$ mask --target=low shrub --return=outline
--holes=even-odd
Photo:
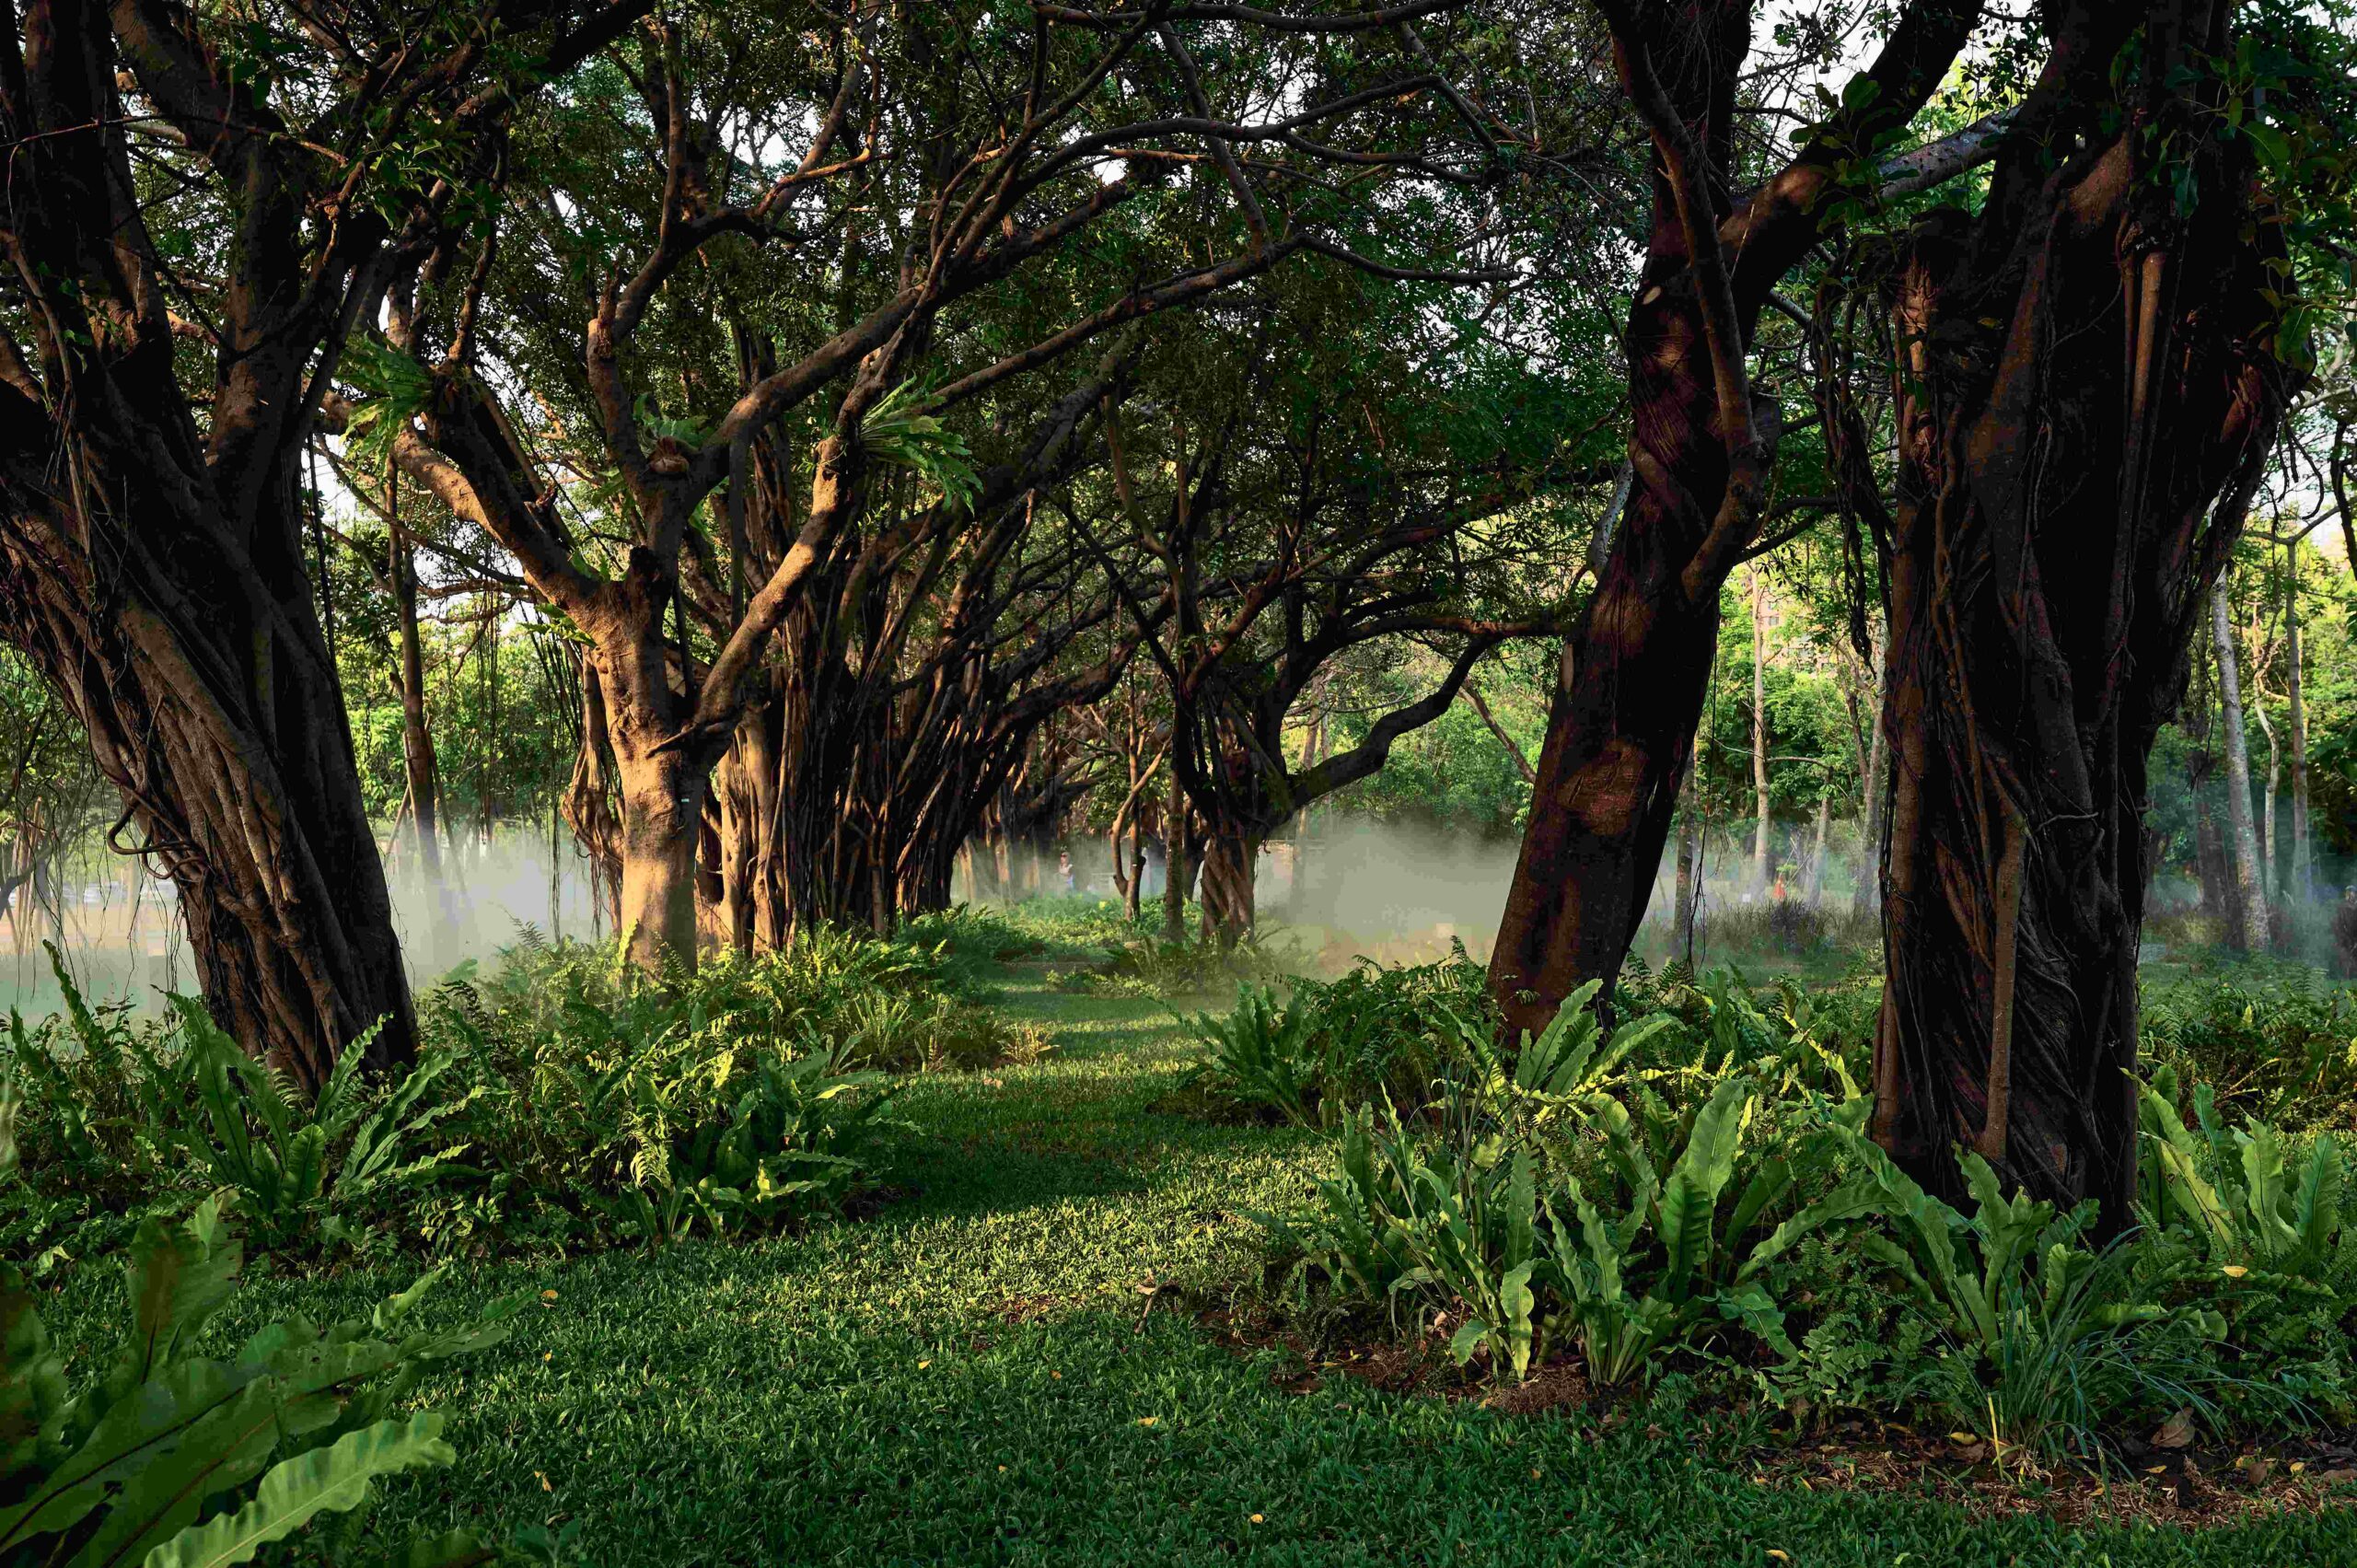
[[[1639,972],[1617,997],[1620,1029],[1602,1030],[1589,987],[1569,999],[1548,1032],[1502,1051],[1488,1020],[1435,1029],[1438,1099],[1400,1103],[1381,1093],[1326,1116],[1342,1128],[1335,1168],[1305,1211],[1262,1219],[1296,1289],[1330,1306],[1453,1325],[1456,1354],[1513,1379],[1555,1350],[1576,1350],[1590,1384],[1603,1388],[1653,1378],[1675,1365],[1718,1366],[1777,1400],[1923,1413],[1984,1438],[2003,1459],[2105,1458],[2105,1433],[2166,1419],[2212,1428],[2303,1422],[2351,1406],[2348,1311],[2357,1301],[2357,1240],[2340,1214],[2346,1154],[2328,1133],[2299,1139],[2257,1121],[2223,1132],[2207,1089],[2184,1121],[2169,1068],[2146,1087],[2142,1225],[2106,1246],[2091,1240],[2092,1202],[2071,1212],[2003,1192],[1986,1163],[1962,1155],[1963,1210],[1930,1195],[1861,1132],[1876,993],[1865,986],[1749,988],[1725,971],[1696,983]],[[1330,1083],[1310,1013],[1297,1001],[1282,1014],[1256,1007],[1253,1031],[1281,1033]]]
[[[2191,978],[2147,986],[2142,1001],[2141,1046],[2150,1071],[2171,1069],[2179,1082],[2209,1084],[2221,1114],[2251,1115],[2292,1132],[2327,1125],[2357,1132],[2357,995],[2304,968],[2249,965],[2231,975]]]
[[[1225,1097],[1299,1121],[1335,1121],[1348,1106],[1387,1098],[1422,1105],[1445,1061],[1468,1050],[1467,1041],[1487,1042],[1496,1025],[1483,969],[1469,960],[1459,944],[1449,959],[1421,965],[1383,965],[1364,958],[1333,981],[1294,981],[1290,999],[1280,1008],[1269,985],[1239,985],[1237,1006],[1224,1017],[1202,1014],[1185,1020],[1206,1052],[1196,1072]]]
[[[1157,935],[1113,939],[1109,956],[1096,965],[1055,977],[1060,988],[1082,993],[1173,1000],[1208,995],[1237,982],[1282,979],[1286,960],[1252,933],[1230,947],[1211,941],[1165,941]]]
[[[408,1244],[440,1251],[607,1240],[664,1241],[692,1231],[773,1225],[841,1203],[872,1181],[876,1140],[891,1126],[886,1074],[1037,1059],[1047,1044],[1038,1028],[1014,1026],[956,981],[943,948],[813,930],[787,952],[749,959],[724,956],[665,984],[644,983],[611,950],[545,942],[531,932],[487,974],[469,965],[420,1000],[420,1056],[406,1073],[371,1079],[358,1071],[366,1040],[354,1041],[316,1096],[245,1055],[194,1002],[176,997],[166,1019],[135,1020],[120,1009],[89,1010],[59,966],[67,1013],[33,1027],[12,1014],[0,1098],[0,1137],[16,1155],[19,1173],[0,1191],[0,1231],[21,1255],[66,1245],[87,1253],[154,1213],[179,1213],[211,1190],[234,1194],[253,1246],[276,1253],[329,1259]]]
[[[467,1531],[414,1541],[398,1550],[367,1539],[364,1504],[379,1478],[454,1461],[437,1412],[407,1409],[417,1380],[429,1367],[497,1344],[523,1297],[496,1302],[474,1326],[440,1334],[416,1330],[410,1322],[434,1275],[378,1305],[370,1317],[319,1330],[297,1318],[274,1323],[250,1337],[225,1360],[198,1354],[199,1336],[234,1294],[243,1255],[224,1204],[208,1198],[184,1225],[143,1221],[129,1246],[125,1272],[129,1323],[104,1373],[78,1378],[52,1343],[21,1273],[0,1268],[0,1423],[8,1437],[0,1458],[0,1562],[142,1563],[157,1568],[235,1564],[334,1514],[348,1516],[333,1554],[338,1561],[370,1556],[422,1567],[488,1561],[493,1554]]]

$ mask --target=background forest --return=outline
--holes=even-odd
[[[0,1563],[918,1562],[2328,1562],[2350,1559],[2357,1449],[2357,16],[2343,0],[2160,4],[1668,0],[11,0],[0,101]]]

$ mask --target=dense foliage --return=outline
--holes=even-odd
[[[246,1055],[188,998],[162,1020],[86,1005],[60,968],[69,1012],[31,1024],[11,1014],[4,1099],[19,1168],[4,1199],[11,1246],[49,1261],[81,1256],[144,1214],[173,1211],[210,1191],[233,1193],[250,1240],[276,1253],[329,1260],[405,1249],[448,1254],[621,1241],[663,1242],[692,1233],[766,1228],[840,1204],[874,1180],[874,1146],[891,1127],[889,1074],[1035,1058],[1046,1043],[986,1005],[954,943],[993,936],[986,923],[943,920],[931,945],[814,931],[786,954],[710,965],[668,987],[644,983],[610,949],[529,937],[482,975],[470,966],[430,993],[421,1012],[426,1047],[405,1073],[372,1080],[359,1072],[366,1040],[354,1040],[316,1095]]]
[[[2107,1240],[2093,1231],[2095,1214],[2004,1194],[1977,1155],[1962,1154],[1966,1208],[1930,1196],[1861,1133],[1874,989],[1751,988],[1725,970],[1698,984],[1671,976],[1624,989],[1609,1035],[1584,1005],[1502,1059],[1462,960],[1421,968],[1361,968],[1334,984],[1303,984],[1288,1005],[1249,990],[1225,1019],[1200,1022],[1207,1077],[1234,1099],[1339,1129],[1334,1167],[1311,1207],[1266,1221],[1302,1299],[1374,1316],[1510,1383],[1571,1352],[1595,1388],[1651,1380],[1675,1366],[1714,1371],[1781,1401],[1931,1416],[2026,1459],[2103,1456],[2106,1434],[2181,1418],[2223,1430],[2343,1420],[2357,1407],[2357,1246],[2341,1207],[2357,1103],[2316,1080],[2315,1060],[2346,1055],[2340,1005],[2293,981],[2259,992],[2214,981],[2159,992],[2147,1015],[2159,1064],[2144,1086],[2147,1172],[2136,1226]],[[2265,1117],[2292,1100],[2302,1107],[2296,1132]],[[2236,1086],[2224,1097],[2191,1074],[2197,1063]],[[2250,1113],[2230,1128],[2221,1098]]]

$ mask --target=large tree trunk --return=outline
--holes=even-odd
[[[2267,903],[2252,803],[2252,784],[2240,688],[2239,661],[2225,584],[2223,577],[2212,586],[2209,605],[2221,703],[2221,728],[2226,765],[2226,823],[2233,887],[2227,941],[2235,950],[2247,952],[2266,946],[2268,927]]]
[[[378,1064],[406,1060],[414,1051],[412,1013],[380,856],[363,806],[343,702],[296,553],[250,552],[201,473],[157,471],[150,432],[80,427],[65,433],[72,458],[59,471],[60,489],[38,499],[10,494],[11,526],[0,537],[0,587],[11,608],[7,631],[87,729],[101,770],[121,789],[139,842],[174,879],[208,1009],[233,1038],[309,1085],[320,1082],[343,1047],[382,1018],[369,1052]],[[282,543],[297,539],[292,469],[280,472]],[[153,369],[152,396],[176,397],[167,370]],[[47,427],[26,424],[22,435],[46,446]]]
[[[614,843],[619,857],[618,926],[632,963],[649,977],[694,968],[698,949],[697,864],[709,764],[676,739],[688,714],[688,701],[677,668],[678,652],[662,633],[669,587],[653,571],[633,571],[592,602],[584,628],[595,641],[584,662],[595,671],[613,765]]]
[[[1225,947],[1231,947],[1252,933],[1256,912],[1253,878],[1260,840],[1254,833],[1233,826],[1208,826],[1203,842],[1201,900],[1204,935],[1217,940]]]
[[[2164,210],[2175,183],[2138,161],[2143,132],[2101,139],[2096,113],[2127,19],[2064,17],[2068,51],[2017,127],[1980,214],[1934,213],[1910,241],[1897,291],[1898,475],[1886,714],[1894,756],[1884,917],[1889,982],[1875,1062],[1875,1132],[1927,1188],[1957,1192],[1956,1143],[1974,1145],[2008,1187],[2066,1204],[2096,1197],[2111,1230],[2129,1223],[2135,1164],[2136,958],[2144,904],[2149,749],[2183,691],[2186,654],[2263,459],[2283,399],[2262,298],[2273,226],[2244,205],[2242,178],[2214,145],[2193,152],[2198,207],[2180,222]],[[2151,112],[2178,116],[2183,49],[2232,53],[2222,25],[2156,18],[2143,90]],[[2099,136],[2073,155],[2071,133]]]
[[[1664,495],[1647,486],[1631,495],[1622,533],[1585,612],[1550,711],[1527,829],[1492,955],[1492,980],[1509,1032],[1543,1029],[1561,1000],[1585,979],[1615,977],[1644,912],[1675,812],[1714,656],[1718,630],[1714,598],[1699,608],[1681,591],[1678,572],[1692,544],[1686,521]],[[1713,494],[1724,486],[1724,460],[1701,436],[1709,416],[1678,393],[1701,394],[1694,384],[1666,388],[1651,366],[1702,352],[1691,321],[1667,323],[1657,307],[1640,307],[1628,336],[1639,405],[1636,440],[1668,439],[1683,466],[1709,470],[1680,478],[1688,494]]]
[[[1563,996],[1591,977],[1609,991],[1651,897],[1715,654],[1720,591],[1754,536],[1779,430],[1774,402],[1750,389],[1745,362],[1753,330],[1772,289],[1816,241],[1834,210],[1830,183],[1861,146],[1903,128],[1941,81],[1981,14],[1979,5],[1922,0],[1904,8],[1832,137],[1812,137],[1791,163],[1734,204],[1736,99],[1754,20],[1749,4],[1701,3],[1608,11],[1621,80],[1654,138],[1652,226],[1622,341],[1629,371],[1631,494],[1565,660],[1533,790],[1531,816],[1501,923],[1490,979],[1508,1031],[1542,1028]],[[1922,163],[1926,179],[1966,164],[1979,155],[1956,141]]]
[[[380,857],[364,808],[343,698],[304,564],[301,456],[316,405],[308,389],[333,361],[347,287],[357,309],[368,293],[361,273],[387,232],[371,202],[332,217],[310,202],[299,139],[213,74],[216,52],[192,13],[35,3],[0,54],[0,141],[11,149],[0,227],[12,288],[0,344],[0,629],[75,712],[126,810],[114,842],[154,857],[174,879],[207,1005],[227,1032],[306,1083],[318,1083],[345,1046],[382,1018],[369,1052],[378,1063],[407,1059],[414,1046],[411,1003]],[[161,119],[144,132],[180,138],[220,176],[199,202],[226,193],[233,226],[207,268],[227,273],[215,318],[220,336],[201,421],[179,374],[168,303],[180,297],[145,224],[152,192],[134,168],[119,73],[134,77]]]

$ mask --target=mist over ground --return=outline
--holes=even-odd
[[[1257,900],[1271,948],[1306,967],[1336,971],[1363,958],[1391,963],[1433,961],[1459,943],[1475,961],[1488,961],[1519,847],[1511,840],[1362,817],[1327,816],[1302,837],[1266,845],[1258,865]],[[37,1016],[64,1005],[42,943],[56,943],[76,985],[91,1004],[160,1009],[165,992],[196,993],[200,985],[169,882],[142,875],[138,864],[99,850],[73,856],[44,889],[23,889],[0,922],[0,1004]],[[440,880],[429,880],[408,842],[387,858],[395,920],[413,986],[427,988],[466,961],[490,962],[528,926],[547,936],[607,937],[583,859],[568,836],[553,842],[544,825],[506,824],[486,836],[470,828],[442,846]],[[1806,827],[1777,825],[1765,889],[1752,876],[1752,838],[1743,823],[1707,837],[1694,958],[1699,964],[1773,962],[1789,955],[1764,940],[1771,904],[1813,901],[1824,940],[1865,949],[1877,938],[1871,911],[1853,899],[1862,866],[1855,823],[1834,823],[1814,890],[1808,875],[1816,846]],[[2184,957],[2217,940],[2199,916],[2200,884],[2178,871],[2155,877],[2144,947],[2148,962]],[[1676,849],[1670,845],[1633,952],[1655,966],[1671,959]],[[1071,839],[1075,891],[1113,897],[1107,846],[1100,837]],[[2328,906],[2303,912],[2287,945],[2309,962],[2328,963]],[[1050,896],[1062,891],[1056,867],[1042,865],[1025,882]],[[1149,868],[1148,897],[1161,894],[1159,861]],[[2319,873],[2343,876],[2349,868],[2333,863]]]
[[[93,1005],[127,1004],[143,1010],[160,1008],[167,991],[194,994],[201,987],[170,883],[102,850],[71,857],[44,889],[21,888],[0,924],[0,1004],[32,1016],[58,1011],[64,1001],[42,943],[55,943],[76,987]],[[413,844],[404,842],[386,859],[395,922],[412,986],[428,987],[464,961],[488,959],[515,943],[527,923],[547,935],[601,935],[584,860],[568,836],[553,846],[545,827],[501,824],[487,836],[470,827],[441,846],[439,880],[425,877]]]

